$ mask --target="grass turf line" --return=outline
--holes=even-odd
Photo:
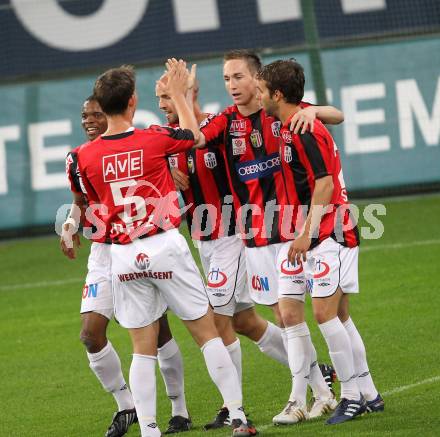
[[[81,285],[65,284],[0,292],[0,343],[3,416],[0,422],[0,436],[60,436],[65,437],[102,436],[111,419],[115,406],[111,395],[105,393],[89,368],[84,349],[78,339],[80,324],[78,313],[80,301]],[[400,387],[438,376],[439,350],[437,346],[439,289],[437,268],[440,257],[440,245],[406,247],[396,250],[361,251],[360,268],[361,294],[352,299],[352,315],[366,343],[370,368],[380,391],[387,392]],[[378,415],[370,415],[338,427],[326,427],[320,420],[289,427],[274,427],[269,425],[273,416],[283,408],[290,391],[289,371],[261,354],[251,342],[242,338],[245,408],[267,436],[310,435],[364,436],[376,434],[405,436],[420,435],[438,435],[440,420],[436,413],[440,408],[440,384],[438,380],[386,396],[386,413]],[[2,285],[60,280],[85,276],[88,246],[85,242],[77,261],[71,262],[60,255],[56,238],[4,242],[0,247]],[[184,356],[187,402],[196,428],[188,436],[210,435],[214,437],[230,435],[229,429],[202,434],[201,426],[212,418],[222,402],[209,378],[200,352],[179,321],[171,315],[171,326]],[[362,242],[365,247],[433,239],[438,236],[439,198],[421,198],[386,204],[388,214],[384,217],[385,233],[380,240]],[[109,329],[109,337],[120,355],[126,376],[130,361],[130,343],[126,332],[112,322]],[[170,407],[158,372],[158,421],[163,431],[170,414]],[[320,361],[328,361],[325,345],[312,319],[308,302],[308,320]],[[136,425],[127,435],[136,437],[140,432]],[[260,312],[271,319],[271,314],[263,307]]]

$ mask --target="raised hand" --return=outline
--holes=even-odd
[[[172,98],[182,94],[185,95],[188,89],[189,73],[186,67],[186,63],[182,60],[178,61],[174,58],[167,60],[166,64],[167,72],[167,82],[165,86],[166,94]]]
[[[197,70],[197,64],[193,64],[189,73],[187,86],[189,90],[193,89],[194,91],[197,84],[196,72]]]

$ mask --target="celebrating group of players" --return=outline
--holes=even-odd
[[[195,67],[189,72],[184,61],[168,60],[165,74],[156,82],[156,96],[169,124],[141,130],[132,126],[137,103],[134,70],[127,66],[109,70],[97,78],[92,95],[83,105],[82,122],[89,141],[67,155],[67,170],[74,199],[71,215],[64,224],[61,244],[64,254],[74,259],[79,224],[90,230],[92,243],[81,309],[82,323],[81,338],[86,347],[90,366],[106,390],[112,393],[119,407],[105,436],[123,436],[133,422],[139,421],[142,437],[161,436],[156,420],[156,391],[155,368],[157,360],[172,406],[172,416],[166,434],[190,430],[192,424],[185,401],[182,356],[165,319],[167,308],[181,319],[201,349],[210,376],[223,398],[223,405],[212,423],[205,425],[205,430],[230,425],[234,436],[252,436],[258,433],[244,413],[241,384],[241,349],[237,333],[252,339],[263,353],[291,368],[292,390],[286,407],[272,419],[275,424],[291,424],[332,413],[326,424],[338,424],[367,412],[383,411],[385,404],[375,387],[368,368],[364,344],[349,314],[349,295],[358,292],[358,232],[349,208],[338,149],[323,123],[342,123],[343,115],[336,108],[310,105],[302,101],[305,81],[302,67],[295,60],[282,60],[263,66],[256,53],[237,49],[224,55],[223,71],[225,87],[235,103],[217,115],[203,114],[198,105]],[[328,347],[334,369],[341,384],[341,398],[338,404],[330,385],[332,366],[317,366],[317,356],[304,315],[305,294],[311,294],[314,315]],[[105,332],[113,313],[119,324],[129,330],[133,346],[133,358],[130,369],[130,392],[122,374],[120,361]],[[186,216],[192,239],[197,243],[207,283],[202,279],[184,238],[178,231],[181,215],[176,189],[181,191],[185,204]],[[278,326],[258,316],[253,303],[272,307]],[[314,394],[310,410],[305,403],[309,384]]]

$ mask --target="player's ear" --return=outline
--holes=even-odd
[[[136,109],[138,100],[136,90],[130,98],[128,104],[129,107],[133,109]]]
[[[277,90],[275,90],[274,93],[274,98],[275,96],[274,100],[278,102],[282,100],[284,97],[281,91]]]

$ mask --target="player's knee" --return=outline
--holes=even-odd
[[[250,308],[235,314],[232,320],[234,332],[248,337],[252,337],[259,328],[262,321],[264,325],[264,320],[259,317],[253,308]]]
[[[280,310],[279,305],[275,304],[277,305],[272,305],[272,309],[275,319],[277,325],[281,327],[284,327],[285,325],[283,321],[283,318]]]
[[[294,313],[294,312],[285,311],[281,311],[281,317],[283,324],[285,327],[294,326],[302,322],[302,316]]]
[[[342,307],[340,307],[338,311],[338,317],[341,321],[343,323],[347,321],[349,317],[349,313],[348,308]]]
[[[237,319],[234,315],[233,322],[233,328],[235,332],[241,335],[248,336],[252,330],[252,327],[248,320],[242,317],[237,317]]]
[[[314,308],[313,311],[314,317],[318,324],[321,324],[326,322],[332,319],[333,318],[325,308]]]
[[[105,347],[107,340],[105,336],[96,333],[90,330],[86,329],[82,329],[80,333],[80,340],[84,345],[89,353],[97,353]]]

